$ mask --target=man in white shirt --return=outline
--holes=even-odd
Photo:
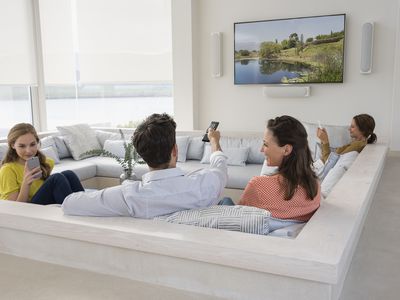
[[[133,138],[133,143],[138,153],[149,166],[150,171],[142,176],[142,181],[125,181],[122,185],[92,192],[77,192],[66,197],[62,205],[62,209],[66,215],[96,216],[128,216],[140,218],[150,218],[192,208],[207,207],[218,203],[227,181],[227,158],[223,153],[219,144],[220,136],[219,131],[209,129],[208,134],[211,146],[210,168],[187,173],[176,167],[176,163],[178,155],[178,150],[175,139],[176,123],[168,114],[153,114],[136,128]]]

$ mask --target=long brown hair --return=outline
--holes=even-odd
[[[375,133],[373,133],[373,132],[375,128],[375,121],[373,117],[367,114],[360,114],[353,117],[353,118],[359,130],[367,140],[367,143],[370,144],[374,143],[377,141],[377,137]]]
[[[31,124],[25,123],[19,123],[12,127],[9,132],[7,138],[8,145],[8,149],[2,161],[2,166],[6,163],[14,162],[18,161],[19,156],[16,151],[13,147],[16,141],[19,137],[31,133],[35,138],[37,143],[39,144],[40,140],[35,129]],[[42,173],[42,179],[46,179],[50,176],[51,170],[50,164],[46,163],[46,158],[38,149],[36,156],[39,158],[40,166]]]
[[[290,154],[284,157],[278,170],[284,179],[282,186],[285,192],[285,200],[291,200],[299,185],[305,189],[309,200],[313,200],[318,192],[318,182],[317,177],[312,168],[312,156],[308,146],[307,133],[303,125],[296,119],[290,116],[284,116],[286,115],[268,120],[267,127],[269,131],[271,131],[279,146],[282,147],[288,144],[292,146],[292,150]]]

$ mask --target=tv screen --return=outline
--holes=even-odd
[[[345,23],[345,14],[331,15],[250,22],[234,23],[234,84],[297,84],[320,83],[343,83]]]

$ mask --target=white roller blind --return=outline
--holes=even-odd
[[[96,82],[127,82],[168,81],[172,80],[171,6],[171,0],[78,0],[76,4],[76,14],[78,37],[78,63],[81,82],[87,83]]]
[[[39,0],[39,6],[41,25],[41,29],[43,52],[44,76],[46,84],[73,84],[75,81],[74,36],[74,9],[72,0]]]
[[[33,32],[33,18],[31,0],[0,0],[0,35],[1,39],[0,46],[0,84],[11,85],[17,84],[32,85],[36,85],[35,56]]]

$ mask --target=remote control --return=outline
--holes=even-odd
[[[205,134],[203,137],[202,141],[205,142],[209,142],[208,135],[208,129],[211,128],[215,130],[216,130],[219,124],[220,123],[216,121],[212,121]]]

